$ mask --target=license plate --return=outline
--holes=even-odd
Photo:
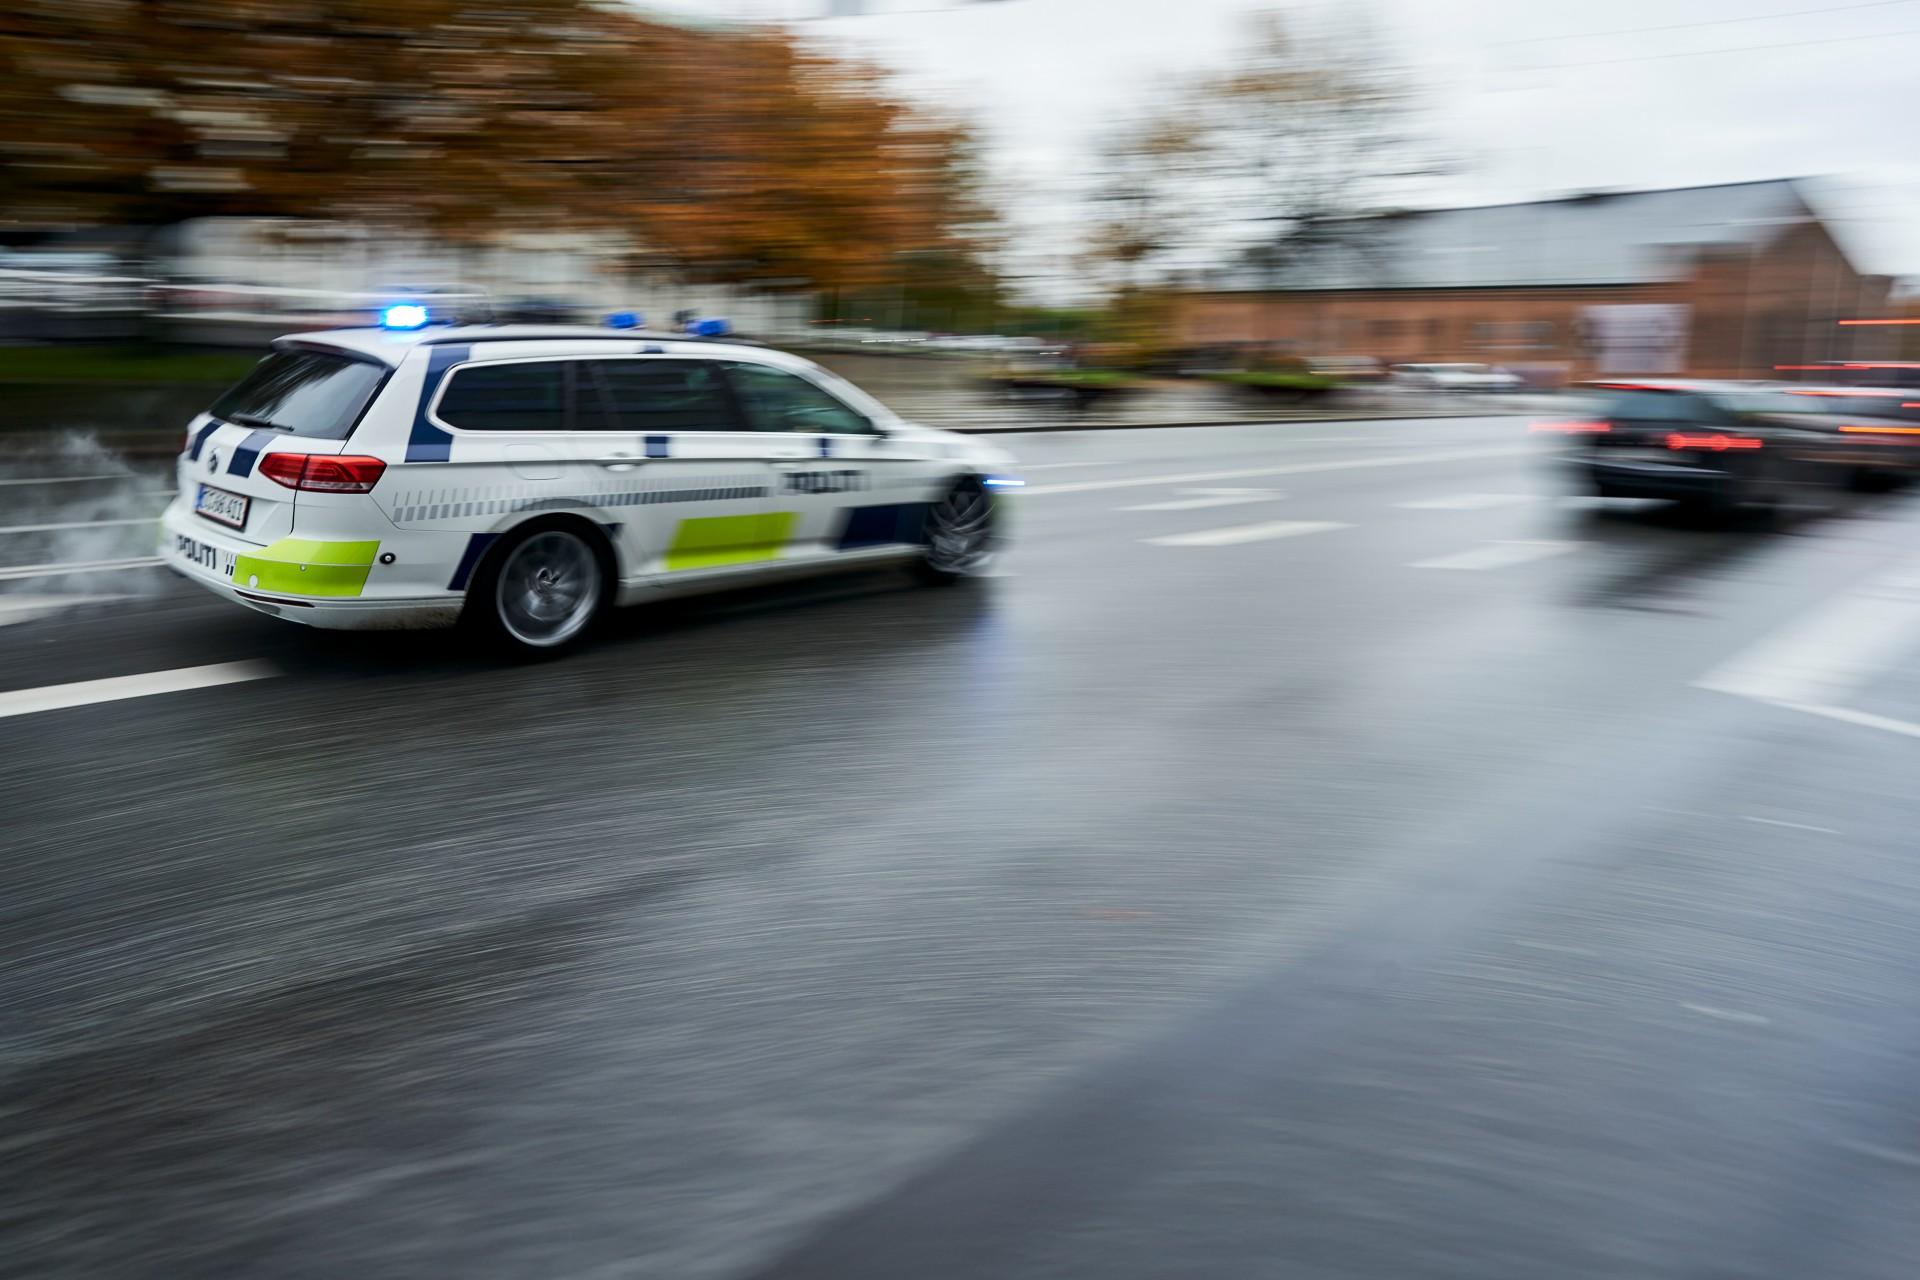
[[[230,578],[233,573],[235,554],[181,534],[174,534],[174,550],[182,557],[197,567],[217,576]]]
[[[202,483],[198,488],[195,509],[198,514],[213,521],[238,529],[244,528],[251,499]]]

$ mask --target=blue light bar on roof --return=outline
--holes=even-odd
[[[397,303],[384,308],[380,314],[380,327],[395,330],[415,330],[425,327],[429,321],[429,312],[426,306],[414,303]]]
[[[605,319],[605,324],[609,327],[617,329],[636,329],[642,327],[645,319],[638,313],[631,311],[620,311],[608,314]]]
[[[715,337],[724,336],[731,332],[731,325],[725,318],[709,318],[695,321],[690,328],[694,336],[705,337]]]

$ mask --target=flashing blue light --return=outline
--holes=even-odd
[[[636,329],[642,327],[644,322],[643,317],[638,313],[630,311],[621,311],[608,314],[605,319],[605,324],[609,327],[617,329]]]
[[[691,331],[695,336],[704,337],[717,337],[724,336],[731,332],[731,324],[724,318],[709,318],[696,321],[691,327]]]
[[[1025,486],[1026,480],[1017,478],[1000,476],[990,476],[985,478],[983,482],[986,487],[994,489],[1017,489]]]
[[[413,330],[425,327],[429,320],[429,312],[427,306],[411,303],[401,303],[386,307],[380,314],[380,327],[396,330]]]

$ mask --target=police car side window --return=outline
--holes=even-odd
[[[741,402],[750,426],[757,431],[816,433],[870,433],[874,430],[868,419],[825,390],[796,375],[766,366],[736,363],[727,365],[727,373]]]
[[[580,430],[604,429],[638,433],[678,431],[736,431],[742,428],[716,362],[644,358],[587,360],[580,362]]]
[[[531,431],[560,431],[566,426],[566,375],[562,361],[538,361],[469,365],[453,371],[435,412],[447,425],[466,430]]]

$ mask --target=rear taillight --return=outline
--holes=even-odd
[[[297,490],[338,493],[369,493],[384,473],[386,462],[376,457],[349,455],[342,456],[269,453],[259,461],[260,473],[278,484]]]
[[[1534,422],[1529,425],[1529,430],[1534,433],[1577,434],[1602,434],[1612,431],[1612,425],[1609,421],[1599,420],[1580,420],[1578,421]]]
[[[1839,427],[1840,433],[1853,434],[1897,436],[1920,436],[1920,427],[1911,427],[1859,424],[1844,424]]]
[[[1721,433],[1703,434],[1694,434],[1675,432],[1666,437],[1666,447],[1671,450],[1703,449],[1717,452],[1731,450],[1753,450],[1762,448],[1763,442],[1756,438],[1729,436]]]

